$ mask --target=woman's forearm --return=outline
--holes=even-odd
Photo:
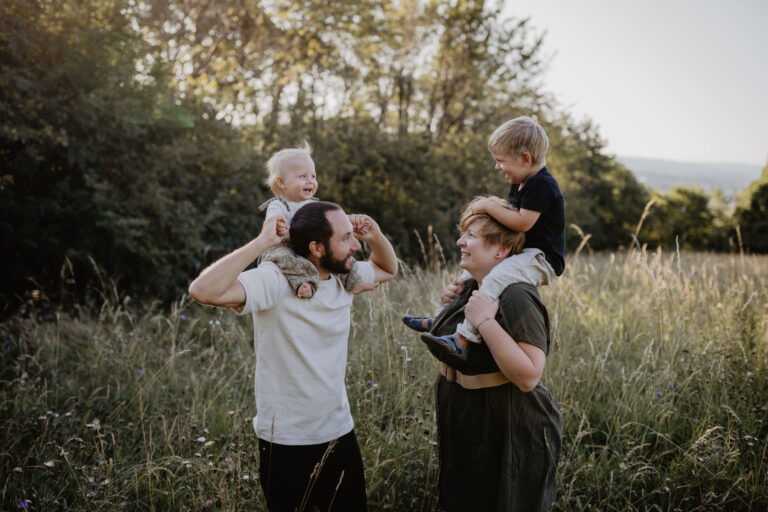
[[[488,346],[494,359],[505,377],[525,392],[530,391],[536,387],[542,375],[545,361],[545,354],[539,347],[523,342],[519,343],[510,336],[494,318],[479,323],[478,329],[485,342]]]

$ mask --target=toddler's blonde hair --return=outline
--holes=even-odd
[[[495,130],[489,138],[488,147],[494,153],[505,153],[518,160],[523,152],[530,153],[533,166],[537,167],[546,165],[546,154],[549,144],[548,138],[544,130],[533,117],[526,116],[520,116],[504,123]]]
[[[292,159],[301,158],[308,158],[311,162],[311,157],[312,149],[306,139],[303,144],[294,148],[287,148],[279,151],[272,155],[266,164],[268,175],[265,184],[269,186],[274,195],[278,196],[282,194],[277,185],[277,178],[282,176],[282,174],[285,170],[285,164]]]

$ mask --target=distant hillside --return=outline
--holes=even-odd
[[[709,192],[716,188],[722,190],[726,197],[735,198],[736,194],[760,176],[763,167],[757,165],[726,163],[701,163],[619,156],[617,160],[634,173],[639,181],[651,189],[667,190],[674,186],[699,186],[704,190]]]

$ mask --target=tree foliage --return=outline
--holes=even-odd
[[[751,252],[760,253],[768,253],[768,164],[763,169],[761,176],[749,186],[745,192],[735,213],[735,218],[740,229],[744,247]]]
[[[393,2],[334,0],[291,2],[286,0],[182,1],[83,0],[61,4],[45,0],[8,0],[0,6],[0,157],[2,163],[0,232],[7,270],[1,279],[5,303],[17,304],[34,290],[53,297],[71,289],[81,294],[96,280],[95,267],[117,282],[123,292],[166,300],[177,295],[204,264],[253,238],[262,221],[256,206],[271,195],[264,185],[264,163],[273,151],[308,140],[313,146],[320,184],[318,196],[374,216],[392,238],[402,259],[416,263],[440,241],[449,260],[454,253],[456,213],[475,195],[489,193],[505,196],[509,188],[496,172],[485,144],[494,127],[520,114],[536,115],[551,137],[548,165],[564,190],[568,221],[590,235],[590,248],[608,249],[627,244],[649,195],[631,174],[608,154],[595,126],[569,118],[539,87],[542,37],[532,32],[526,19],[502,19],[498,8],[481,1],[404,0]],[[581,241],[576,229],[569,229],[567,244],[572,249]]]

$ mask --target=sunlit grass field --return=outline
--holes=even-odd
[[[630,251],[570,257],[566,273],[556,284],[541,289],[553,329],[552,346],[543,380],[563,410],[563,456],[560,462],[557,510],[645,511],[650,510],[768,510],[768,257]],[[258,482],[257,440],[252,428],[254,355],[251,320],[223,311],[201,307],[183,298],[170,311],[151,304],[139,306],[112,297],[94,310],[64,310],[51,319],[17,318],[0,325],[0,468],[3,510],[265,510]],[[438,366],[415,334],[400,323],[402,313],[427,313],[435,307],[444,284],[457,274],[457,269],[405,270],[393,281],[355,300],[350,341],[347,388],[365,464],[371,510],[432,511],[436,504],[437,465],[433,389]]]

